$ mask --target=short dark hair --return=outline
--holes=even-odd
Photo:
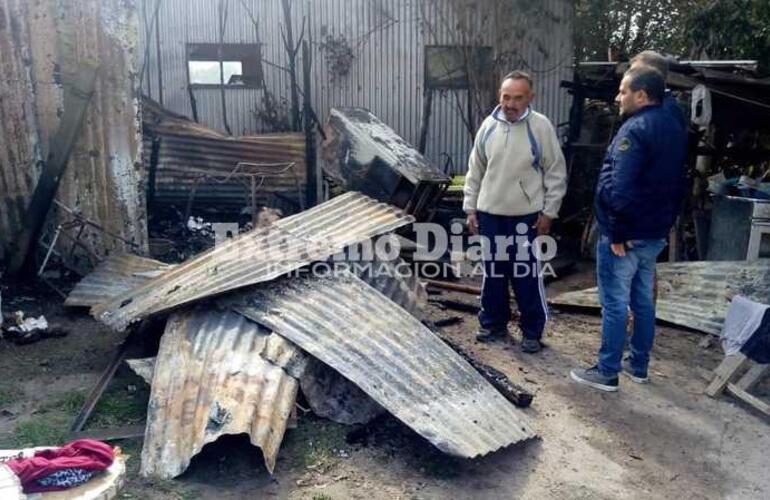
[[[533,87],[533,81],[531,76],[526,72],[519,70],[514,70],[505,75],[501,81],[501,85],[505,80],[511,79],[516,80],[520,80],[522,79],[527,81],[531,90]]]
[[[665,82],[661,74],[654,68],[647,66],[642,66],[627,70],[624,76],[629,78],[629,89],[634,92],[644,90],[650,100],[658,103],[662,102],[665,95]]]
[[[669,62],[667,58],[656,51],[650,50],[646,50],[639,53],[630,60],[630,64],[632,65],[638,62],[644,65],[649,66],[658,71],[665,80],[668,76]]]

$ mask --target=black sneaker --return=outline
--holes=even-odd
[[[521,344],[521,351],[525,353],[533,354],[539,352],[543,347],[542,343],[538,339],[534,339],[524,338]]]
[[[508,334],[507,328],[495,328],[491,329],[483,328],[479,328],[476,334],[476,340],[480,342],[487,342],[506,337]]]
[[[631,365],[631,361],[629,357],[622,360],[622,372],[627,376],[634,382],[641,384],[649,383],[649,378],[647,372],[633,369]]]
[[[570,373],[571,378],[577,382],[603,391],[612,392],[618,391],[618,379],[617,375],[613,376],[608,376],[601,373],[597,366],[586,369],[573,369]]]

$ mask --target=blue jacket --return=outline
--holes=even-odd
[[[613,244],[638,239],[666,238],[679,213],[686,189],[685,166],[687,151],[687,130],[685,120],[681,119],[681,111],[672,104],[667,97],[663,104],[644,107],[633,115],[622,125],[607,150],[599,176],[594,201],[594,208],[600,232],[610,238]]]

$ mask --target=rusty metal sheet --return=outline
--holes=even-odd
[[[740,294],[762,303],[770,303],[770,259],[756,261],[707,261],[657,264],[658,294],[656,313],[657,319],[719,336],[733,295]],[[564,293],[549,300],[550,304],[596,308],[600,308],[597,287],[584,290]]]
[[[24,214],[39,176],[42,159],[40,148],[40,139],[34,112],[34,82],[30,63],[32,53],[29,41],[30,35],[27,20],[30,7],[25,0],[2,0],[0,4],[0,65],[3,69],[3,75],[0,79],[0,125],[0,260],[7,251],[6,245],[22,230]]]
[[[176,266],[151,259],[131,254],[121,254],[109,257],[98,265],[93,271],[79,282],[68,295],[65,301],[64,306],[83,306],[90,307],[118,296]]]
[[[351,192],[342,195],[296,215],[282,219],[270,226],[255,229],[229,240],[107,303],[97,305],[90,310],[95,318],[119,330],[125,329],[132,322],[149,315],[206,297],[275,278],[314,261],[323,260],[348,246],[396,229],[413,221],[412,217],[393,207],[373,200],[359,193]]]
[[[486,454],[511,444],[534,437],[528,417],[512,405],[464,360],[414,317],[348,271],[333,276],[321,277],[307,276],[288,278],[254,287],[232,299],[235,310],[264,325],[339,372],[399,419],[446,453],[468,458]]]
[[[176,313],[171,316],[162,337],[153,374],[140,471],[142,475],[169,478],[178,476],[187,468],[192,457],[201,451],[204,446],[224,435],[247,433],[254,445],[262,449],[267,469],[272,473],[277,455],[298,390],[298,376],[302,373],[306,358],[295,346],[261,326],[233,312],[203,309]]]
[[[1,0],[0,5],[0,66],[4,69],[0,83],[0,208],[0,247],[18,234],[23,215],[40,174],[40,166],[48,154],[49,141],[58,128],[62,117],[64,88],[73,80],[73,73],[84,60],[99,64],[96,89],[87,109],[85,122],[60,183],[57,198],[119,239],[91,227],[84,228],[80,241],[100,257],[116,250],[126,251],[134,246],[146,251],[147,237],[144,191],[144,169],[140,168],[141,138],[136,61],[138,33],[137,3],[120,0],[73,0],[65,2],[46,0],[31,2],[24,0]],[[69,220],[64,212],[54,209],[51,219],[57,224]],[[63,237],[57,245],[64,255],[69,255],[68,242]]]
[[[194,201],[198,203],[242,206],[251,204],[251,192],[250,181],[235,174],[238,163],[245,162],[263,164],[257,170],[264,175],[258,176],[257,202],[266,206],[276,193],[291,200],[298,208],[303,200],[307,176],[305,161],[305,139],[303,134],[282,134],[235,138],[216,138],[158,132],[156,136],[159,140],[158,159],[156,168],[154,203],[184,205],[194,189]],[[152,153],[152,142],[145,139],[144,154],[147,163]],[[248,167],[251,171],[257,167]]]

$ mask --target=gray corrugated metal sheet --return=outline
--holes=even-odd
[[[83,126],[58,189],[57,198],[106,230],[136,244],[140,251],[146,250],[147,236],[141,155],[141,135],[135,74],[138,37],[136,3],[119,0],[76,0],[65,2],[50,0],[31,2],[2,0],[0,8],[0,60],[4,72],[0,88],[2,94],[0,139],[0,239],[5,242],[17,234],[21,216],[39,175],[38,162],[47,156],[49,140],[57,130],[63,109],[63,85],[71,80],[81,61],[96,61],[99,65],[95,93],[90,101]],[[101,256],[112,250],[129,250],[122,240],[106,236],[88,227],[80,240]],[[61,213],[57,221],[68,219]]]
[[[118,296],[170,269],[175,266],[152,259],[146,258],[131,254],[122,254],[109,257],[98,265],[91,273],[80,281],[67,296],[64,306],[83,306],[90,307]]]
[[[270,226],[256,229],[227,241],[108,303],[98,305],[91,309],[96,318],[117,329],[123,329],[133,321],[176,306],[209,296],[275,278],[316,260],[323,260],[346,247],[413,222],[413,218],[388,205],[377,202],[359,193],[351,192],[340,196],[296,215],[282,219]]]
[[[465,361],[414,317],[352,274],[344,272],[334,276],[285,279],[256,287],[234,299],[245,301],[243,306],[234,305],[237,311],[266,326],[333,368],[357,385],[373,399],[444,452],[461,457],[476,457],[534,436],[527,417],[507,401]]]
[[[141,473],[146,476],[169,478],[176,477],[186,469],[192,457],[207,444],[226,434],[248,433],[253,444],[261,448],[269,471],[274,469],[276,456],[295,402],[298,386],[296,375],[301,373],[306,358],[296,347],[240,315],[231,312],[211,310],[173,314],[162,337],[152,380],[150,400],[148,404],[147,424],[141,460]]]
[[[761,260],[753,262],[737,261],[706,261],[657,264],[658,292],[656,315],[658,319],[716,335],[720,334],[732,295],[739,294],[762,303],[770,303],[770,260]],[[596,287],[585,290],[564,293],[549,300],[550,304],[600,308]]]
[[[293,21],[296,35],[305,18],[307,38],[312,40],[312,104],[323,123],[331,107],[366,107],[410,143],[417,144],[422,116],[424,81],[425,45],[467,45],[468,41],[457,28],[457,16],[448,8],[450,1],[379,0],[366,2],[358,0],[316,0],[293,3]],[[545,0],[529,3],[528,10],[517,7],[498,12],[489,11],[489,2],[470,3],[471,15],[480,24],[479,43],[495,46],[506,55],[509,67],[498,69],[502,74],[518,66],[528,70],[535,76],[537,99],[533,105],[556,124],[568,120],[569,96],[559,85],[561,80],[572,80],[573,34],[573,2],[566,0]],[[160,10],[160,62],[157,58],[154,30],[143,35],[142,42],[150,45],[148,67],[142,90],[152,97],[158,99],[158,66],[162,67],[164,106],[191,117],[190,99],[188,94],[185,43],[217,43],[217,2],[210,0],[163,0]],[[442,165],[451,157],[454,172],[465,172],[471,140],[463,121],[466,105],[466,93],[440,92],[435,95],[426,155],[434,164]],[[285,68],[288,64],[281,35],[283,20],[280,0],[244,0],[259,22],[256,30],[240,2],[230,2],[224,40],[228,43],[261,43],[262,59]],[[231,128],[235,134],[270,132],[255,114],[255,110],[262,109],[263,90],[249,88],[226,89],[227,110]],[[329,63],[329,51],[324,48],[326,35],[345,38],[354,54],[348,75],[333,77]],[[223,131],[219,89],[194,89],[201,122]],[[288,73],[272,65],[264,64],[266,86],[275,97],[286,98],[290,95]],[[155,0],[142,0],[150,21]]]

